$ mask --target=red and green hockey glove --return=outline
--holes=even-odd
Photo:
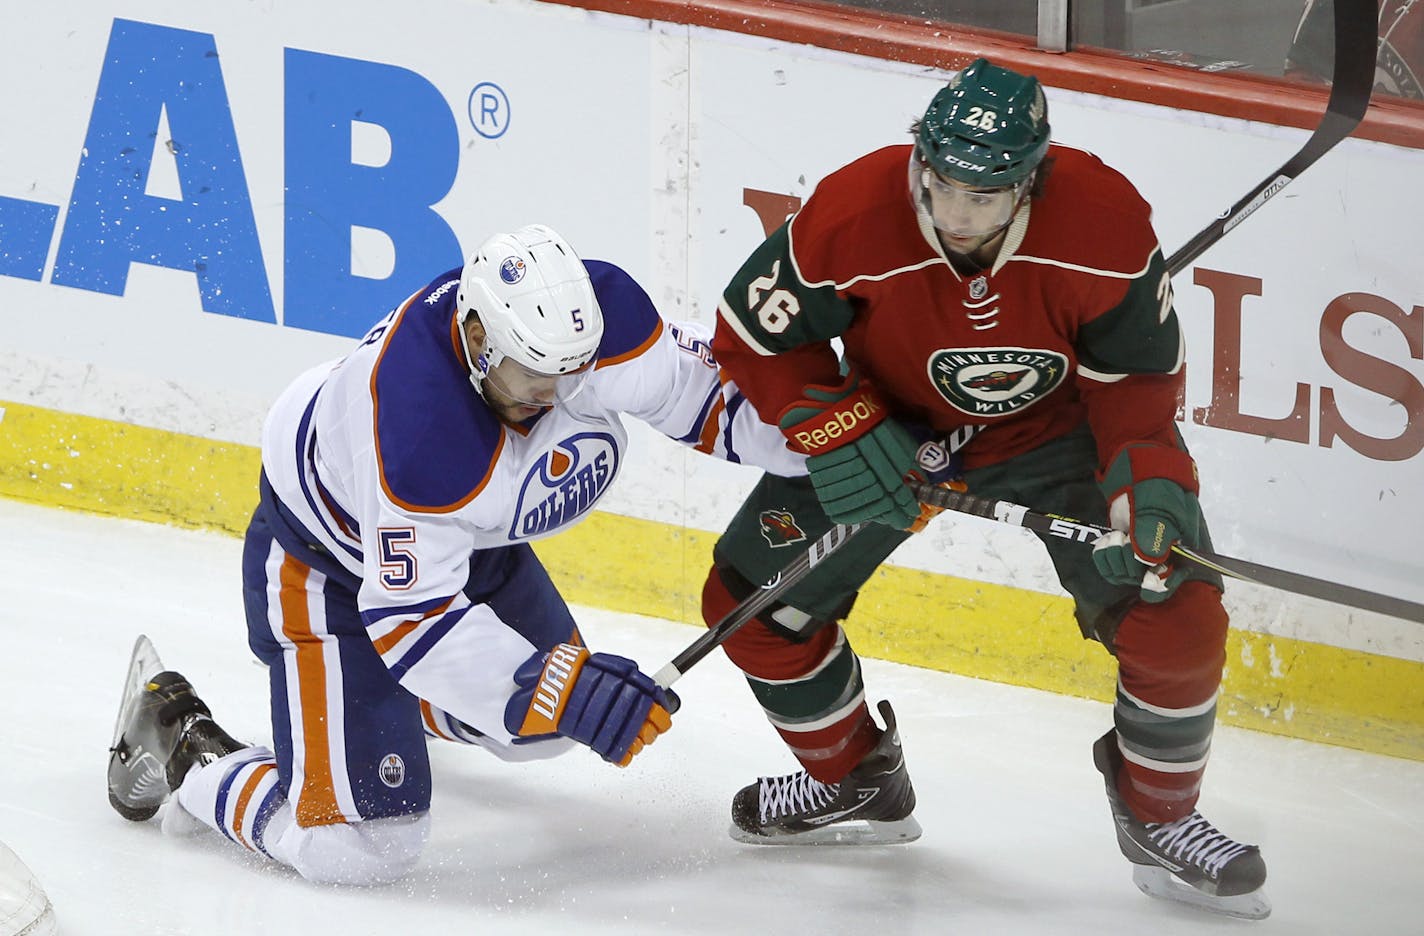
[[[1177,541],[1188,547],[1197,545],[1201,520],[1197,495],[1199,488],[1195,463],[1187,452],[1158,443],[1136,442],[1122,446],[1098,481],[1108,503],[1111,532],[1094,543],[1093,560],[1105,579],[1116,584],[1139,585],[1142,599],[1154,603],[1167,600],[1185,577],[1185,571],[1172,561],[1171,548]]]
[[[840,387],[805,386],[805,397],[788,405],[779,415],[778,423],[793,449],[808,454],[807,469],[824,511],[833,522],[847,524],[872,520],[907,531],[920,518],[920,507],[905,481],[906,474],[916,467],[917,441],[888,412],[868,382],[852,373]]]
[[[609,762],[626,767],[637,753],[671,727],[666,694],[630,660],[613,654],[591,653],[585,648],[566,643],[558,645],[549,654],[535,653],[513,674],[517,689],[504,710],[506,729],[524,738],[558,734],[588,746]]]

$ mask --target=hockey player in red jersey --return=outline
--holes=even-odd
[[[863,581],[924,518],[905,483],[922,440],[974,433],[961,453],[968,491],[1114,527],[1095,547],[1042,537],[1085,637],[1101,642],[1119,661],[1114,727],[1094,745],[1122,848],[1144,890],[1242,916],[1265,916],[1265,867],[1257,847],[1237,844],[1195,811],[1212,733],[1228,628],[1217,575],[1170,563],[1171,544],[1209,545],[1197,500],[1197,471],[1174,426],[1184,354],[1169,277],[1144,199],[1124,177],[1086,152],[1050,144],[1046,102],[1038,81],[979,59],[942,88],[912,130],[913,142],[874,151],[826,177],[798,212],[752,253],[723,294],[713,346],[720,364],[764,414],[776,414],[791,447],[808,454],[809,478],[763,476],[717,544],[702,603],[709,625],[787,562],[787,551],[761,532],[769,511],[815,540],[834,522],[876,521],[724,645],[767,715],[805,769],[789,776],[760,778],[733,798],[733,836],[752,843],[907,841],[918,836],[913,794],[889,705],[882,701],[883,731],[868,713],[859,661],[840,627]]]

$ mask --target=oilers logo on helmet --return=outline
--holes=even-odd
[[[526,268],[525,262],[520,257],[508,257],[500,264],[499,271],[500,277],[506,284],[515,285],[523,279]]]
[[[614,437],[608,433],[588,432],[574,435],[558,443],[531,467],[521,486],[514,517],[507,537],[512,541],[541,537],[571,523],[591,509],[607,490],[619,469],[619,451]]]
[[[488,379],[506,396],[523,404],[542,406],[571,399],[581,387],[598,352],[604,330],[603,316],[586,267],[569,244],[550,228],[536,224],[490,237],[472,254],[463,268],[457,293],[459,333],[475,389],[483,395]],[[467,324],[472,316],[483,329],[482,346],[472,352]],[[542,377],[558,377],[551,399]],[[540,385],[536,390],[529,385],[531,380]]]

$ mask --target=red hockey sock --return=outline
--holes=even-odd
[[[881,732],[870,717],[863,696],[859,665],[837,622],[824,623],[804,640],[793,640],[761,620],[753,618],[722,645],[727,655],[746,675],[769,720],[810,775],[823,782],[838,782],[877,745]],[[738,604],[714,566],[704,587],[702,610],[705,621],[712,626]]]

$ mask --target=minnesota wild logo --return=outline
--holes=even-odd
[[[1067,356],[1055,351],[1009,347],[996,348],[940,349],[929,357],[928,376],[935,387],[950,405],[967,414],[983,417],[1007,415],[1027,407],[1056,389],[1064,380],[1068,367]]]
[[[783,509],[771,509],[760,512],[759,519],[761,532],[772,548],[782,547],[806,540],[806,534],[799,526],[793,514]]]

